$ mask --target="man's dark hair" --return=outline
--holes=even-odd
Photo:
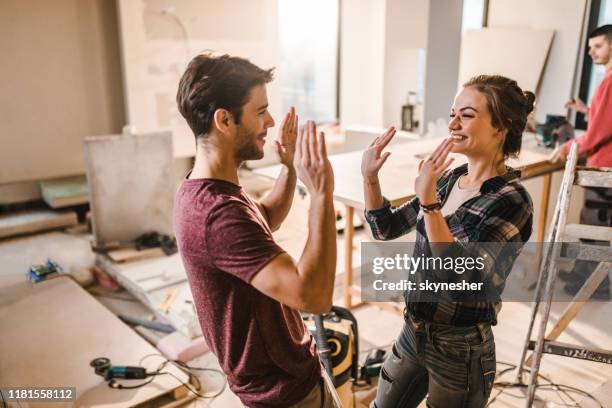
[[[588,36],[589,39],[592,38],[600,36],[606,36],[607,40],[612,43],[612,24],[608,24],[599,27],[590,32]]]
[[[184,117],[197,139],[206,135],[211,131],[214,113],[218,109],[227,109],[233,116],[236,123],[240,123],[243,105],[247,103],[251,89],[256,86],[268,83],[273,79],[273,69],[263,70],[246,59],[228,55],[214,56],[210,53],[205,53],[197,56],[191,60],[179,83],[177,95],[177,102],[180,113]]]

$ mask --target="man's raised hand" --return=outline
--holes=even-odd
[[[298,117],[293,106],[285,116],[279,128],[278,136],[275,141],[276,149],[278,155],[281,163],[290,168],[293,163],[296,148],[296,144],[298,129]]]
[[[305,125],[301,126],[298,133],[294,161],[294,165],[296,169],[298,177],[311,195],[331,195],[334,187],[334,177],[332,168],[327,155],[324,132],[320,132],[317,136],[316,124],[312,121],[308,121]]]

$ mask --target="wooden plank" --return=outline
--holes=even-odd
[[[574,183],[581,186],[586,187],[599,187],[612,188],[612,169],[590,169],[586,170],[576,170],[576,179]]]
[[[563,239],[569,238],[580,239],[590,239],[604,241],[612,241],[612,228],[604,226],[598,226],[582,224],[566,224],[563,235]]]
[[[77,224],[77,217],[76,213],[72,211],[62,212],[57,212],[49,210],[35,210],[33,211],[25,211],[13,214],[0,215],[0,238],[4,238],[17,235],[26,234],[44,231],[69,227]]]
[[[89,192],[85,176],[72,177],[50,180],[40,182],[40,188],[43,200],[52,208],[60,208],[88,203],[89,199]]]
[[[113,261],[119,263],[163,256],[165,256],[165,254],[161,248],[158,247],[154,248],[147,248],[142,250],[138,250],[134,248],[124,248],[108,251],[107,254]]]

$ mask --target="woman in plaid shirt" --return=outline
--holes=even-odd
[[[415,185],[416,198],[398,207],[392,207],[382,194],[377,174],[391,152],[382,152],[394,135],[395,129],[391,128],[375,140],[363,154],[362,165],[367,220],[376,240],[391,240],[416,229],[415,252],[432,254],[430,243],[446,243],[445,252],[481,257],[485,267],[477,273],[460,275],[465,281],[484,282],[486,294],[481,293],[479,298],[446,297],[439,293],[406,292],[405,324],[381,371],[374,408],[401,407],[415,407],[427,396],[427,407],[484,407],[490,394],[496,370],[495,347],[491,325],[495,325],[505,280],[519,251],[532,234],[533,206],[529,195],[519,181],[520,172],[505,165],[505,160],[520,153],[522,135],[528,116],[533,109],[535,97],[532,92],[523,92],[515,81],[501,76],[480,75],[469,80],[455,98],[448,127],[449,135],[428,158],[420,163]],[[447,171],[453,160],[448,158],[450,152],[464,154],[469,163]],[[427,277],[447,282],[454,278],[434,273]],[[426,276],[418,271],[412,277]]]

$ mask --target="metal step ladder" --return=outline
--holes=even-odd
[[[530,366],[530,373],[527,391],[527,408],[531,408],[535,397],[538,374],[543,353],[548,353],[598,362],[612,364],[612,350],[588,349],[581,346],[557,342],[555,341],[568,326],[610,271],[612,267],[612,247],[571,243],[567,240],[587,239],[612,241],[612,228],[579,224],[566,224],[567,213],[570,205],[571,194],[573,185],[585,187],[603,187],[612,188],[612,168],[597,168],[577,167],[578,153],[578,145],[573,143],[567,160],[557,204],[553,217],[551,230],[544,251],[528,331],[517,369],[516,382],[521,384],[525,366]],[[596,261],[600,263],[566,308],[552,329],[546,334],[554,288],[558,272],[557,261],[559,257]],[[536,340],[532,342],[531,338],[540,303],[543,307]],[[533,355],[526,359],[528,350],[534,350]]]

